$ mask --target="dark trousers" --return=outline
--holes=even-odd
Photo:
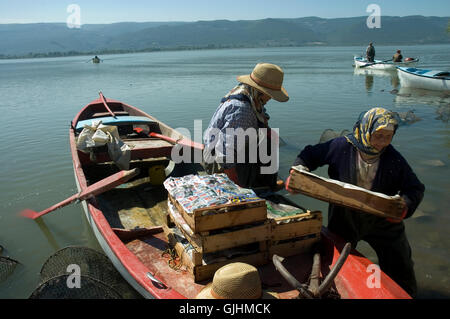
[[[380,269],[385,273],[407,292],[411,297],[415,298],[417,294],[417,285],[415,276],[411,250],[408,240],[406,236],[404,223],[391,223],[382,218],[362,212],[356,212],[340,207],[330,205],[328,220],[328,228],[332,231],[351,243],[355,249],[359,240],[364,240],[373,248],[377,255]]]

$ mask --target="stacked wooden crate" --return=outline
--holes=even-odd
[[[291,216],[282,217],[270,219],[271,223],[271,233],[270,240],[268,245],[269,249],[269,258],[271,259],[274,254],[284,257],[286,257],[305,252],[310,251],[315,244],[320,241],[320,233],[322,225],[322,215],[320,211],[306,211],[308,212],[298,214]]]
[[[175,249],[183,264],[197,282],[211,279],[217,269],[229,263],[236,262],[243,262],[257,266],[270,263],[273,253],[285,257],[309,250],[319,239],[322,220],[320,212],[303,212],[292,216],[268,218],[266,200],[262,199],[217,205],[209,207],[196,209],[189,213],[183,207],[176,199],[169,194],[168,199],[168,225],[164,227],[170,246]]]
[[[267,244],[270,234],[271,225],[267,218],[266,205],[264,200],[218,205],[206,208],[195,209],[192,214],[186,212],[183,208],[170,194],[168,200],[170,219],[193,249],[186,249],[186,244],[183,244],[172,228],[165,227],[165,231],[171,245],[175,248],[183,263],[194,276],[195,281],[200,281],[212,278],[215,271],[227,263],[236,262],[245,262],[256,266],[266,263],[268,250]],[[232,254],[235,249],[234,254],[238,254],[237,250],[241,249],[243,255],[230,258],[224,256]],[[218,256],[215,261],[208,262],[214,255]]]

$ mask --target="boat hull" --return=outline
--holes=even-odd
[[[438,91],[450,91],[450,79],[431,77],[424,76],[410,72],[405,68],[398,68],[398,74],[400,81],[402,87],[407,87]]]
[[[136,225],[148,229],[154,226],[163,225],[162,219],[156,220],[154,213],[159,211],[161,216],[167,211],[167,194],[162,186],[155,187],[146,182],[147,177],[140,177],[138,185],[131,182],[86,200],[82,204],[86,218],[98,242],[115,267],[132,287],[145,298],[170,299],[194,298],[196,294],[204,288],[207,282],[200,283],[194,282],[190,274],[177,271],[170,267],[168,256],[163,256],[168,243],[162,230],[134,237],[120,237],[116,227],[120,226],[122,231],[133,233]],[[373,263],[354,249],[335,280],[335,287],[342,298],[376,299],[383,298],[393,299],[397,298],[406,299],[411,297],[386,275],[381,271],[381,286],[373,288],[366,284],[367,278],[371,275],[367,270]],[[87,120],[90,114],[98,114],[98,100],[96,100],[94,109],[89,111],[89,104],[74,118],[70,131],[70,145],[72,154],[74,174],[78,190],[82,191],[108,173],[113,166],[106,162],[101,165],[90,162],[76,147],[76,128],[78,121]],[[336,262],[344,246],[345,242],[322,227],[321,240],[323,249],[322,260],[322,273],[326,274]],[[282,284],[277,290],[281,298],[295,298],[299,292],[287,285],[273,265],[270,263],[259,267],[263,282],[278,281],[273,284]],[[301,254],[285,258],[285,264],[304,280],[308,280],[312,258],[304,258]],[[126,112],[134,116],[147,114],[137,109],[112,100],[107,100],[113,112]],[[165,124],[159,123],[163,133],[180,139],[180,135]],[[139,158],[132,164],[139,165],[148,164],[148,158]],[[182,170],[183,176],[189,170]],[[146,173],[149,168],[140,170]],[[177,165],[173,172],[177,172]],[[118,110],[119,105],[122,109]]]
[[[418,61],[417,59],[411,60],[413,61],[399,62],[384,62],[381,60],[375,60],[372,65],[371,63],[366,60],[362,58],[355,57],[354,59],[355,67],[360,68],[378,70],[396,71],[395,70],[397,66],[399,66],[412,67],[417,65]]]

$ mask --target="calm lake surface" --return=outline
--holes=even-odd
[[[101,56],[103,63],[97,65],[85,62],[92,57],[76,57],[18,60],[0,60],[0,125],[1,129],[0,204],[0,243],[5,249],[3,254],[21,262],[10,277],[0,283],[0,298],[28,298],[38,284],[40,268],[48,257],[63,247],[77,245],[100,249],[85,219],[81,205],[74,204],[45,216],[41,224],[17,216],[24,207],[40,211],[76,193],[68,135],[70,121],[82,107],[97,98],[100,89],[106,96],[138,107],[174,128],[188,128],[193,134],[194,120],[202,120],[204,131],[221,98],[236,84],[236,75],[249,74],[257,62],[268,62],[281,65],[285,72],[284,85],[290,96],[288,103],[269,102],[267,108],[271,117],[270,126],[280,129],[280,135],[287,144],[280,148],[280,175],[285,179],[296,156],[305,145],[317,143],[324,129],[351,130],[360,112],[375,106],[380,106],[400,112],[412,111],[421,120],[400,127],[392,143],[407,160],[426,187],[425,198],[413,217],[405,221],[409,240],[412,247],[420,298],[450,298],[450,125],[450,95],[401,88],[396,73],[362,71],[357,74],[352,66],[354,55],[360,55],[365,47],[307,47],[300,48],[243,49],[166,52]],[[450,70],[450,46],[406,46],[401,48],[404,57],[420,57],[419,67]],[[327,204],[301,195],[289,197],[307,208],[323,210],[325,226]],[[398,47],[376,46],[378,59],[384,60],[391,57]],[[377,257],[368,245],[361,242],[357,248],[375,263]],[[316,173],[326,176],[326,168],[321,168]]]

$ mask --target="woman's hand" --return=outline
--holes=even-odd
[[[289,186],[290,182],[291,174],[293,171],[292,169],[290,172],[290,174],[286,180],[285,184],[285,188],[289,193],[294,194],[299,194],[300,192],[296,190],[290,188]]]
[[[402,198],[401,197],[398,203],[398,210],[401,211],[401,214],[399,218],[386,218],[386,220],[392,223],[400,223],[406,216],[408,211],[408,207],[404,199]]]

